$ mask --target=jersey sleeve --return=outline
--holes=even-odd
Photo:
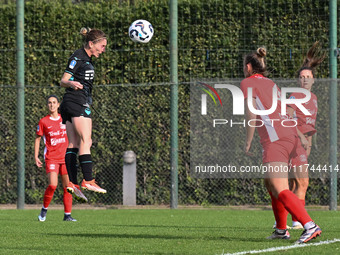
[[[41,136],[43,136],[44,132],[44,126],[42,118],[39,122],[39,123],[36,130],[36,135]]]
[[[255,98],[256,98],[257,93],[256,90],[252,84],[252,81],[250,80],[256,80],[254,79],[245,79],[241,82],[240,87],[243,93],[244,97],[244,99],[248,98],[248,88],[252,88],[252,97]]]
[[[65,72],[71,74],[73,76],[79,68],[81,65],[81,60],[74,58],[76,57],[71,57],[68,61],[67,68],[66,66]]]
[[[298,99],[302,98],[302,95],[299,93],[292,93],[289,97],[289,99]],[[297,110],[297,108],[296,104],[288,104],[286,105],[294,109],[295,112]]]
[[[314,93],[313,95],[314,95],[313,101],[315,108],[316,115],[317,115],[318,109],[318,102],[317,104],[318,100],[317,97]]]

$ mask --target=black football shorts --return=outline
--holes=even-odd
[[[91,110],[89,106],[81,105],[73,102],[67,101],[69,102],[62,102],[60,107],[60,111],[62,119],[62,123],[66,125],[66,121],[70,121],[72,124],[72,117],[78,117],[82,116],[88,118],[92,118]]]

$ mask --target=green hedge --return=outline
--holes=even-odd
[[[100,114],[94,113],[93,144],[93,153],[96,160],[96,177],[109,191],[110,197],[94,196],[92,202],[111,204],[122,202],[121,193],[121,153],[125,150],[132,149],[138,154],[138,204],[153,204],[170,203],[170,171],[169,158],[170,144],[169,99],[170,95],[169,80],[169,15],[168,0],[135,0],[133,5],[126,1],[88,1],[75,4],[70,1],[25,1],[25,31],[26,135],[26,203],[40,203],[46,182],[45,173],[34,166],[33,153],[34,129],[38,121],[46,112],[43,101],[46,95],[53,93],[61,96],[64,92],[58,86],[68,58],[73,51],[81,46],[82,42],[78,31],[84,26],[99,28],[106,32],[109,38],[107,52],[95,61],[96,71],[96,84],[101,85],[94,89],[94,107]],[[306,50],[316,40],[321,41],[326,52],[328,45],[328,2],[311,0],[245,1],[229,0],[180,0],[178,4],[179,28],[179,59],[178,68],[180,85],[179,94],[179,185],[180,204],[225,204],[268,203],[268,197],[260,180],[201,180],[191,178],[189,172],[190,153],[189,134],[190,127],[189,98],[189,81],[194,78],[229,78],[242,77],[242,55],[262,45],[268,47],[268,64],[270,68],[270,77],[294,77]],[[3,170],[0,174],[0,203],[14,203],[16,198],[16,160],[15,104],[16,98],[15,23],[16,15],[14,1],[5,1],[0,8],[0,63],[1,107],[2,128],[0,138],[2,155],[0,165]],[[139,18],[147,19],[154,25],[155,36],[147,45],[133,43],[128,36],[128,28],[131,22]],[[328,187],[317,181],[313,187],[314,192],[309,198],[311,203],[326,204]],[[318,73],[320,77],[328,77],[328,63],[326,58]],[[157,86],[125,86],[129,84],[150,84],[164,84]],[[328,114],[326,109],[318,117],[327,120]],[[322,195],[314,195],[322,189],[326,189]],[[126,84],[117,88],[111,84]],[[322,97],[327,101],[327,92]],[[325,196],[324,200],[319,200],[320,196]]]

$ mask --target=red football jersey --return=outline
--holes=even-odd
[[[311,98],[308,102],[301,104],[312,114],[309,116],[304,115],[300,109],[295,105],[288,105],[291,107],[295,110],[294,116],[297,120],[298,124],[298,128],[303,134],[307,134],[312,135],[316,133],[315,125],[316,121],[317,114],[318,108],[317,103],[317,99],[316,95],[311,92]],[[293,93],[290,95],[290,99],[294,98],[298,99],[303,98],[306,96],[302,93]]]
[[[66,131],[66,125],[62,123],[62,119],[59,113],[57,120],[48,115],[41,119],[37,128],[36,135],[43,136],[45,145],[44,155],[45,161],[53,161],[56,163],[65,163],[65,156],[66,150],[68,146],[68,141]]]
[[[296,134],[296,127],[293,127],[294,123],[291,121],[287,121],[288,117],[287,115],[281,115],[281,91],[273,81],[267,78],[262,75],[257,74],[244,79],[241,83],[241,89],[243,92],[244,98],[248,98],[248,88],[252,88],[252,96],[256,101],[256,110],[267,110],[271,108],[273,103],[273,88],[276,87],[277,89],[277,106],[274,112],[268,115],[257,115],[257,119],[261,121],[256,124],[258,132],[260,137],[260,141],[262,145],[267,143],[274,142],[284,137]],[[282,121],[286,121],[283,126]],[[260,126],[262,122],[264,125]]]

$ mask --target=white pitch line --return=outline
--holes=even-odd
[[[311,246],[315,246],[331,244],[333,243],[340,242],[340,239],[332,239],[334,240],[321,241],[316,243],[300,244],[296,244],[288,246],[284,246],[274,247],[266,249],[260,250],[255,250],[247,251],[232,253],[222,253],[222,255],[234,255],[253,254],[269,252],[272,252],[282,250],[293,249],[297,248],[301,248]]]

